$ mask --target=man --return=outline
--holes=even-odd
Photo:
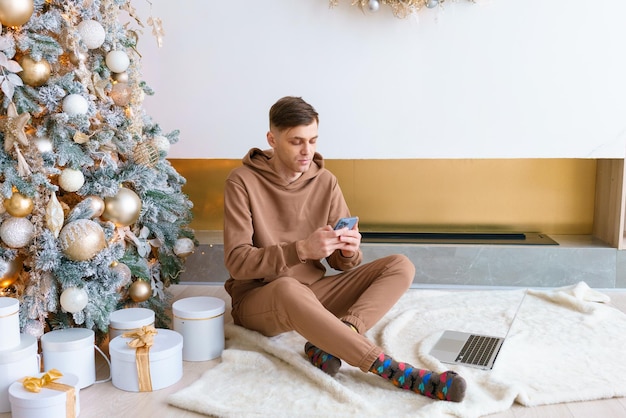
[[[243,165],[230,173],[225,185],[224,238],[225,264],[231,276],[224,285],[232,299],[232,315],[236,324],[270,337],[288,331],[296,331],[306,339],[305,352],[311,364],[332,375],[338,371],[342,360],[364,371],[378,374],[395,385],[433,398],[459,402],[464,398],[465,380],[452,371],[439,374],[396,361],[362,334],[380,320],[405,292],[413,281],[415,266],[403,255],[388,256],[362,265],[361,238],[358,227],[333,229],[333,225],[342,217],[349,217],[349,211],[335,176],[325,169],[322,156],[316,152],[319,118],[314,108],[299,97],[283,97],[270,108],[267,140],[271,150],[251,149],[243,159]],[[327,276],[322,259],[340,273]]]

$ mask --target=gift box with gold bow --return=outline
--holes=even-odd
[[[111,366],[112,384],[119,389],[134,392],[149,392],[167,387],[182,379],[183,369],[182,351],[183,343],[183,337],[177,332],[165,329],[157,329],[151,326],[144,326],[139,330],[123,334],[114,338],[109,344],[109,349],[111,360]]]
[[[78,376],[68,373],[64,374],[54,368],[47,372],[36,376],[30,376],[15,382],[9,388],[9,396],[11,407],[11,413],[13,418],[77,418],[80,411]]]

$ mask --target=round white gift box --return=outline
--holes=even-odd
[[[149,367],[152,389],[154,391],[170,386],[180,380],[183,374],[182,355],[183,339],[181,335],[175,331],[164,329],[157,329],[157,333],[154,337],[153,343],[149,351]],[[136,349],[128,346],[128,342],[133,339],[119,336],[109,342],[109,351],[111,358],[111,366],[112,384],[119,389],[131,392],[139,392],[139,380],[136,362]]]
[[[6,350],[18,346],[20,343],[19,314],[19,303],[18,299],[7,297],[0,297],[0,350]]]
[[[34,376],[40,373],[37,339],[25,333],[21,337],[19,345],[10,350],[0,351],[0,413],[10,412],[11,408],[8,390],[12,383],[27,376]]]
[[[95,365],[95,334],[93,330],[82,328],[70,328],[66,329],[54,330],[44,334],[41,338],[41,342],[44,367],[44,372],[55,368],[63,373],[70,373],[78,376],[78,387],[82,389],[93,384],[96,378]]]
[[[144,308],[128,308],[115,311],[110,315],[109,334],[109,340],[112,340],[116,337],[121,335],[126,332],[131,332],[139,330],[144,326],[154,325],[155,321],[155,314],[152,310]]]
[[[38,393],[28,391],[23,386],[22,382],[14,382],[9,388],[9,394],[11,406],[12,418],[67,418],[67,393],[63,391],[51,389],[44,386]],[[80,409],[78,381],[78,377],[72,374],[60,372],[64,375],[55,382],[75,387],[75,416],[79,415]],[[32,376],[40,377],[43,375],[38,373]]]
[[[173,329],[181,334],[184,340],[183,351],[183,361],[207,361],[221,356],[225,344],[224,331],[224,322],[225,302],[221,299],[213,297],[204,297],[200,296],[181,299],[173,303],[172,307],[173,317]]]

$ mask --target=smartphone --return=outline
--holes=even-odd
[[[358,217],[348,217],[344,218],[341,218],[337,223],[334,228],[336,230],[346,227],[345,228],[351,229],[356,225],[358,221]]]

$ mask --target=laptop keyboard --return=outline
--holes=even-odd
[[[471,335],[463,347],[456,360],[458,362],[481,366],[486,366],[488,363],[495,349],[500,338],[481,336],[475,335]]]

